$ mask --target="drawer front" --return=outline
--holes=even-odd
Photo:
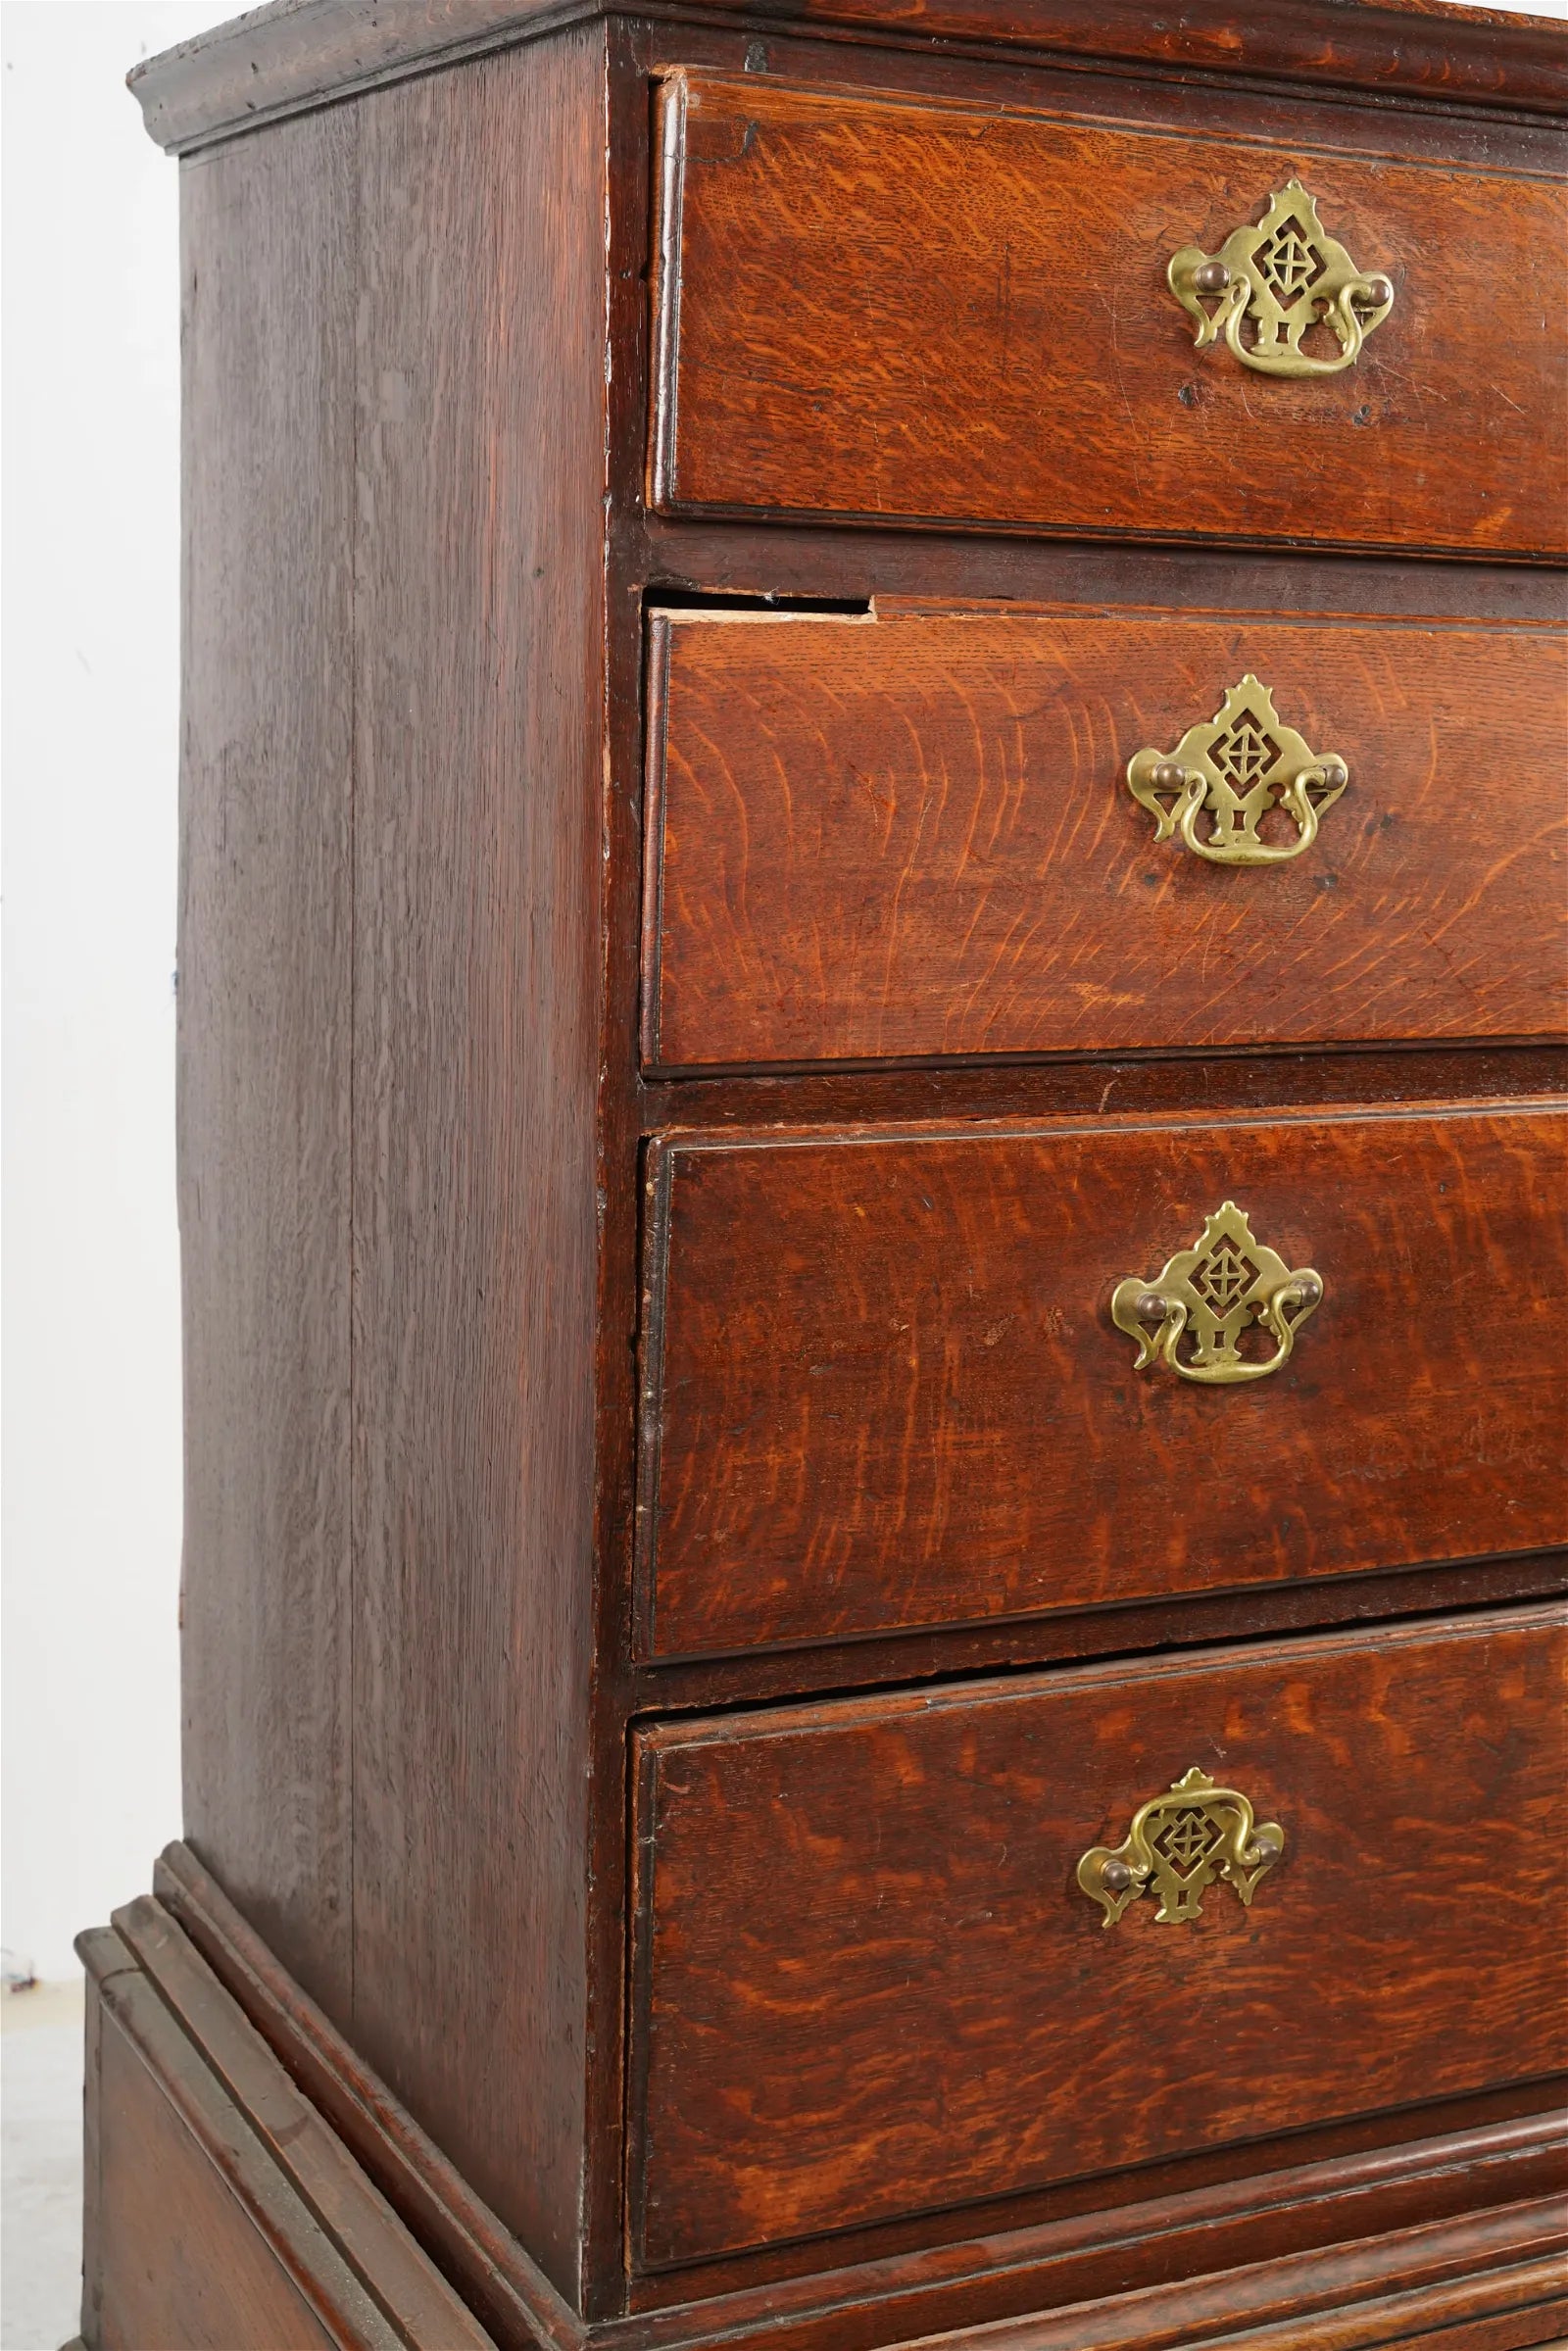
[[[789,513],[1060,532],[1527,554],[1565,545],[1559,334],[1568,297],[1568,213],[1562,188],[1544,179],[1040,116],[807,90],[764,76],[688,75],[665,83],[653,496],[663,509]],[[1320,213],[1303,260],[1299,222],[1277,224],[1318,285],[1332,239],[1360,272],[1386,275],[1394,304],[1343,371],[1298,378],[1257,372],[1220,343],[1195,350],[1196,324],[1165,282],[1173,256],[1197,248],[1213,257],[1298,176]],[[1301,355],[1341,350],[1325,325],[1304,336]]]
[[[871,619],[659,615],[651,639],[649,842],[643,1045],[647,1061],[668,1068],[923,1055],[1546,1035],[1564,1026],[1568,684],[1561,634],[1502,626],[892,607]],[[1185,741],[1203,787],[1188,843],[1155,830],[1176,794],[1140,804],[1126,778],[1135,754],[1174,755]],[[1281,801],[1306,756],[1343,760],[1349,784],[1299,820]]]
[[[639,1735],[635,2189],[643,2261],[654,2266],[1049,2185],[1054,2181],[1549,2073],[1564,2062],[1563,1628],[1559,1612],[1538,1610],[1274,1644],[656,1729]],[[1137,1811],[1196,1768],[1254,1808],[1242,1858],[1277,1829],[1284,1848],[1243,1901],[1231,1882],[1200,1877],[1230,1806],[1182,1801],[1146,1818],[1145,1838],[1200,1884],[1182,1888],[1158,1868],[1112,1925],[1076,1875],[1085,1854],[1122,1847]]]
[[[671,1140],[652,1155],[639,1514],[640,1642],[657,1656],[731,1651],[1538,1548],[1566,1541],[1564,1327],[1568,1304],[1562,1110],[1542,1106],[1220,1121]],[[1274,1251],[1279,1274],[1315,1273],[1324,1293],[1277,1371],[1235,1385],[1182,1377],[1162,1356],[1139,1370],[1140,1342],[1111,1315],[1168,1274],[1229,1201],[1250,1221],[1247,1241],[1216,1232],[1192,1275],[1212,1302],[1251,1249]],[[1276,1346],[1244,1308],[1237,1352],[1263,1361]],[[1191,1357],[1200,1328],[1193,1302],[1175,1360]]]

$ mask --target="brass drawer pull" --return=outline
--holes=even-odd
[[[1247,1215],[1229,1200],[1208,1217],[1198,1245],[1174,1254],[1152,1281],[1131,1276],[1119,1283],[1110,1300],[1113,1324],[1139,1344],[1138,1371],[1162,1361],[1184,1379],[1204,1384],[1233,1384],[1261,1379],[1281,1367],[1291,1354],[1297,1331],[1321,1302],[1325,1284],[1312,1268],[1291,1270],[1275,1251],[1255,1242]],[[1253,1322],[1277,1342],[1273,1355],[1262,1361],[1243,1357],[1236,1342]],[[1176,1351],[1185,1332],[1195,1344],[1186,1359]]]
[[[1347,764],[1337,754],[1315,755],[1302,737],[1279,719],[1270,690],[1249,672],[1226,695],[1213,719],[1189,728],[1171,754],[1146,747],[1130,759],[1125,778],[1134,798],[1155,817],[1157,842],[1178,834],[1187,848],[1200,857],[1219,864],[1256,866],[1290,861],[1314,844],[1322,815],[1342,795],[1349,782]],[[1297,840],[1286,845],[1264,842],[1257,827],[1276,806],[1290,815],[1297,827]],[[1200,838],[1197,827],[1201,816],[1211,819],[1207,836]]]
[[[1198,322],[1197,349],[1208,349],[1221,334],[1232,355],[1252,370],[1295,378],[1338,372],[1355,364],[1366,336],[1384,321],[1394,302],[1394,286],[1386,274],[1363,275],[1345,248],[1322,228],[1314,199],[1296,178],[1272,196],[1261,222],[1235,228],[1213,256],[1195,246],[1184,247],[1169,261],[1167,278],[1172,293]],[[1331,327],[1342,348],[1336,358],[1311,356],[1299,348],[1305,331],[1319,321]],[[1244,322],[1250,325],[1251,341],[1241,339]]]
[[[1080,1888],[1104,1908],[1103,1928],[1109,1929],[1152,1883],[1159,1896],[1156,1923],[1188,1923],[1201,1916],[1200,1895],[1217,1879],[1225,1880],[1249,1908],[1260,1878],[1282,1858],[1285,1833],[1277,1823],[1255,1824],[1251,1801],[1235,1789],[1219,1787],[1196,1765],[1163,1793],[1139,1806],[1123,1843],[1114,1848],[1093,1847],[1076,1867]]]

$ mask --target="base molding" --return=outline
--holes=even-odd
[[[1568,2119],[1560,2108],[1293,2164],[984,2236],[744,2285],[587,2324],[567,2304],[285,1973],[185,1846],[174,1845],[158,1864],[154,1891],[78,1943],[88,1974],[88,2170],[82,2343],[88,2351],[223,2343],[228,2351],[350,2345],[357,2351],[878,2351],[898,2343],[982,2340],[996,2351],[1339,2351],[1441,2339],[1449,2351],[1507,2351],[1568,2335]]]
[[[354,2351],[493,2351],[493,2343],[178,1929],[152,1901],[135,1904],[133,1939],[109,1927],[80,1935],[76,1946],[87,1973],[82,2340],[85,2351],[316,2351],[347,2345]]]

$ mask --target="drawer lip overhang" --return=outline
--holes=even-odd
[[[895,1913],[884,1924],[896,1954],[916,1917],[897,1891],[900,1871],[916,1865],[906,1847],[913,1815],[924,1804],[933,1822],[948,1817],[948,1799],[968,1812],[967,1860],[952,1863],[963,1885],[947,1890],[943,1855],[932,1855],[932,1898],[969,1916],[974,1856],[988,1834],[986,1807],[1002,1804],[989,1766],[1022,1772],[1018,1725],[1029,1717],[1035,1776],[1047,1744],[1063,1759],[1079,1750],[1059,1726],[1047,1741],[1047,1714],[1056,1708],[1093,1741],[1093,1753],[1063,1775],[1085,1785],[1080,1807],[1093,1812],[1098,1789],[1107,1817],[1087,1820],[1084,1834],[1091,1838],[1110,1823],[1123,1790],[1101,1785],[1106,1774],[1118,1778],[1116,1724],[1125,1718],[1133,1744],[1150,1746],[1150,1760],[1127,1763],[1128,1786],[1142,1789],[1141,1773],[1208,1760],[1257,1784],[1254,1792],[1285,1820],[1295,1786],[1299,1879],[1288,1887],[1285,1865],[1274,1876],[1272,1909],[1261,1891],[1243,1931],[1226,1911],[1207,1934],[1233,1929],[1236,1951],[1257,1954],[1258,1974],[1245,2030],[1270,2038],[1268,2016],[1279,1992],[1268,1974],[1270,1939],[1303,1932],[1300,1904],[1307,1882],[1349,1888],[1354,1875],[1326,1837],[1317,1813],[1337,1792],[1357,1816],[1417,1801],[1415,1789],[1380,1789],[1376,1774],[1344,1778],[1321,1762],[1313,1767],[1324,1782],[1308,1802],[1301,1773],[1319,1736],[1328,1747],[1371,1743],[1391,1720],[1398,1748],[1404,1713],[1410,1730],[1447,1675],[1466,1688],[1464,1667],[1444,1665],[1468,1646],[1476,1651],[1473,1670],[1521,1674],[1541,1700],[1554,1682],[1544,1643],[1559,1649],[1568,1636],[1568,1605],[1537,1601],[1447,1618],[1414,1619],[1396,1626],[1302,1633],[1256,1642],[1227,1642],[1177,1656],[1058,1666],[1012,1677],[976,1676],[927,1690],[890,1690],[848,1698],[830,1696],[633,1728],[633,1773],[637,1804],[632,1926],[633,2047],[630,2160],[632,2240],[636,2265],[645,2275],[794,2241],[789,2231],[775,2238],[736,2227],[725,2242],[719,2208],[731,2206],[727,2175],[712,2171],[694,2137],[685,2153],[703,2172],[704,2183],[685,2220],[690,2232],[677,2241],[669,2222],[656,2224],[649,2191],[657,2171],[667,2206],[684,2207],[690,2171],[671,2173],[667,2134],[684,2132],[669,2107],[671,2075],[660,2079],[656,2037],[663,2031],[680,2034],[684,1981],[715,1986],[702,1956],[717,1928],[700,1915],[707,1904],[718,1915],[731,1900],[745,1902],[754,1845],[776,1800],[790,1818],[804,1821],[803,1839],[779,1854],[777,1866],[790,1882],[821,1866],[820,1895],[851,1937],[844,1960],[849,1990],[824,1977],[822,1998],[835,2017],[841,1997],[850,2003],[840,2020],[869,2062],[880,2009],[858,2007],[875,1972],[874,1953],[855,1944],[856,1921],[880,1869],[890,1870],[888,1900]],[[1048,1868],[1040,1884],[1041,1932],[1066,1941],[1071,1954],[1054,1979],[1069,2003],[1088,1996],[1102,1970],[1111,1970],[1105,1986],[1110,2015],[1129,1961],[1140,1984],[1148,1972],[1132,1943],[1118,1943],[1087,1913],[1085,1933],[1065,1881],[1057,1905],[1055,1877]],[[888,1738],[921,1744],[921,1758],[891,1795],[874,1798],[885,1815],[863,1831],[876,1849],[843,1855],[844,1882],[837,1880],[839,1844],[856,1837],[853,1811],[835,1826],[822,1813],[847,1769],[868,1803],[862,1765],[829,1768],[827,1742],[877,1750],[878,1788],[887,1788]],[[1477,1722],[1453,1723],[1437,1745],[1426,1744],[1418,1779],[1447,1836],[1468,1802],[1457,1794],[1467,1772],[1485,1779],[1496,1762]],[[701,2039],[723,2069],[723,2035],[740,2029],[755,1997],[765,2002],[777,1946],[765,1921],[735,1949],[735,1967],[748,1978],[734,2010],[719,2015],[703,2006]],[[1477,1957],[1507,1942],[1507,1929],[1492,1939],[1483,1919],[1455,1895],[1442,1914],[1428,1906],[1425,1912],[1427,1940],[1470,1942]],[[777,2089],[784,2104],[768,2125],[770,2132],[804,2131],[808,2137],[828,2127],[804,2088],[797,2114],[786,2047],[780,2046]],[[722,1785],[725,1849],[734,1851],[737,1875],[692,1876],[708,1834],[705,1808]],[[1526,1906],[1519,1923],[1537,1922],[1537,1948],[1529,1979],[1539,2007],[1548,1976],[1555,1979],[1550,1901]],[[1054,1851],[1054,1816],[1033,1801],[1006,1814],[1027,1850]],[[1533,2065],[1504,2066],[1476,2084],[1489,2089],[1552,2074],[1551,2049],[1532,2044]],[[1530,1782],[1537,1812],[1549,1768],[1518,1739],[1509,1750],[1521,1789]],[[854,2211],[844,2227],[962,2208],[971,2199],[938,2199],[901,2209]],[[1187,1755],[1200,1731],[1229,1701],[1242,1709],[1209,1758]],[[968,1996],[936,1967],[935,1951],[918,1956],[918,1977],[937,2005]],[[803,1997],[815,1928],[808,1925],[780,1982],[790,1987],[786,2003]],[[666,1896],[660,1892],[660,1869],[672,1831],[678,1832],[683,1856]],[[658,1944],[662,1901],[667,1903],[674,1932],[662,1994]],[[732,2120],[719,2092],[714,2128],[744,2139],[752,2127],[737,2108]],[[1043,2180],[1004,2184],[987,2155],[988,2196],[1032,2191]],[[979,2001],[1006,2004],[1005,1978],[988,1969]],[[1158,1938],[1196,1929],[1153,1929],[1142,1919],[1144,1937],[1156,1935],[1150,1960],[1176,1947]],[[1370,1912],[1345,1923],[1351,1941],[1379,1934]],[[1079,1799],[1074,1799],[1056,1841],[1075,1850]],[[1023,1926],[1022,1894],[1010,1882],[998,1891]],[[1509,1858],[1498,1848],[1492,1863],[1498,1896],[1508,1880]],[[1274,1681],[1298,1693],[1298,1703],[1272,1705],[1267,1696]],[[1145,1702],[1133,1712],[1106,1703],[1127,1690],[1142,1691]],[[1391,1861],[1396,1877],[1419,1870],[1419,1858],[1406,1851]],[[1052,2183],[1094,2174],[1066,2159]],[[899,2141],[883,2139],[889,2162],[899,2159]],[[699,2056],[686,2050],[688,2090]],[[781,2013],[777,2030],[786,2037],[797,2031]],[[1028,2015],[1017,2019],[1021,2039],[1032,2030]],[[837,2233],[819,2224],[796,2234]],[[1032,2100],[1028,2112],[1044,2113],[1051,2101]],[[1200,1699],[1196,1712],[1183,1712],[1189,1698]],[[1418,2108],[1421,2093],[1397,2101]],[[846,2174],[863,2191],[864,2175]],[[708,2224],[696,2218],[707,2197]],[[983,2131],[976,2143],[989,2148],[991,2138]],[[1294,2127],[1277,2115],[1269,2126]],[[717,2234],[702,2237],[708,2225],[716,2225]]]
[[[669,1130],[648,1144],[634,1567],[634,1662],[640,1667],[998,1625],[1038,1616],[1552,1551],[1567,1540],[1552,1477],[1530,1466],[1550,1445],[1562,1367],[1542,1335],[1562,1278],[1532,1205],[1561,1160],[1568,1102],[1546,1095],[1519,1100],[1255,1111],[924,1122],[746,1133]],[[1184,1400],[1165,1376],[1140,1372],[1105,1307],[1114,1283],[1183,1246],[1224,1195],[1257,1212],[1258,1231],[1324,1275],[1329,1296],[1286,1370],[1258,1387]],[[1448,1291],[1467,1294],[1465,1375],[1444,1367]],[[1519,1294],[1465,1286],[1475,1250],[1513,1266]],[[1400,1288],[1417,1270],[1438,1303],[1419,1313]]]

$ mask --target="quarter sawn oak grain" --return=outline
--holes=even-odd
[[[134,2122],[89,2114],[87,2350],[182,2333],[270,2351],[295,2328],[223,2256],[262,2208],[293,2227],[287,2274],[332,2340],[452,2349],[408,2231],[505,2351],[863,2351],[1004,2325],[1041,2344],[1498,2351],[1556,2330],[1542,2203],[1562,2177],[1545,2060],[1466,2013],[1413,2107],[1406,2026],[1384,2035],[1363,2082],[1296,2015],[1277,2070],[1254,2062],[1263,2135],[1238,2135],[1237,2084],[1166,2127],[1135,2069],[1084,2109],[1080,2175],[1011,2188],[1021,2136],[975,2134],[961,2056],[939,2052],[921,2086],[947,2084],[950,2141],[904,2142],[892,2067],[887,2116],[858,2073],[865,2019],[809,2064],[844,2075],[843,2122],[889,2153],[833,2205],[832,2149],[811,2208],[806,2125],[761,2066],[715,2103],[715,2066],[767,1956],[678,1776],[723,1717],[792,1772],[917,1691],[980,1714],[974,1676],[1109,1693],[1164,1685],[1219,1642],[1247,1723],[1329,1633],[1373,1664],[1444,1619],[1473,1663],[1379,1799],[1429,1813],[1489,1756],[1498,1803],[1544,1769],[1552,1733],[1504,1698],[1473,1613],[1546,1596],[1563,1311],[1540,1103],[1564,1070],[1537,1015],[1551,976],[1542,832],[1557,435],[1560,28],[1374,0],[288,0],[137,77],[184,174],[188,452],[180,1201],[187,1254],[186,1847],[157,1887],[338,2146],[280,2096],[141,1905],[121,1917],[93,2014],[149,2018],[153,2096],[207,2080],[210,2155],[237,2119],[266,2157],[180,2188],[136,2166]],[[1152,649],[1356,652],[1351,716],[1292,671],[1307,718],[1356,764],[1323,862],[1267,876],[1268,951],[1210,926],[1163,986],[1104,866],[1028,851],[1037,804],[999,833],[991,916],[1094,876],[1093,971],[1033,963],[1028,917],[976,964],[947,928],[983,840],[957,857],[937,797],[891,840],[924,937],[886,919],[888,867],[820,803],[848,719],[884,759],[920,663],[810,685],[673,667],[665,764],[649,763],[649,612],[804,603],[791,641],[913,646],[918,623],[992,648],[955,701],[919,702],[951,801],[991,777],[1010,725],[1212,710],[1226,681],[1190,664],[1197,710],[1170,711]],[[1398,272],[1398,302],[1353,377],[1269,387],[1198,353],[1162,283],[1165,253],[1255,216],[1289,165],[1367,266]],[[1330,1285],[1294,1362],[1240,1396],[1136,1382],[1101,1273],[1149,1272],[1230,1191]],[[1386,746],[1422,713],[1442,740],[1419,824],[1411,801],[1380,838],[1349,830],[1392,788]],[[628,1917],[684,1844],[704,1882],[661,1928],[649,2037]],[[697,98],[678,317],[661,91]],[[670,817],[663,965],[643,979],[648,784]],[[1008,1758],[928,1819],[922,1868],[1004,1790]],[[638,1752],[668,1749],[666,1839],[637,1844]],[[679,1971],[729,1918],[737,1964],[727,1993]],[[1419,1984],[1440,1961],[1423,1886],[1398,1955]],[[805,852],[782,834],[756,735],[786,762]],[[1443,854],[1443,762],[1485,768]],[[856,1766],[838,1850],[872,1819]],[[924,2013],[891,1979],[876,2023]]]
[[[672,1068],[1009,1053],[1561,1034],[1568,1011],[1568,821],[1561,772],[1568,710],[1564,638],[1542,630],[1244,615],[942,611],[893,604],[869,619],[660,613],[650,643],[649,850],[643,1044],[648,1062]],[[1351,783],[1309,851],[1274,869],[1220,868],[1165,842],[1123,783],[1128,758],[1148,745],[1167,750],[1250,670],[1272,690],[1280,719],[1348,763]]]
[[[1544,2201],[1563,2171],[1566,2124],[1542,2083],[1518,2120],[1485,2120],[1497,2098],[1446,2108],[1422,2109],[1423,2138],[1396,2148],[1364,2122],[1203,2158],[1204,2181],[1170,2195],[1148,2170],[1108,2210],[1083,2188],[1053,2191],[1044,2225],[996,2232],[997,2206],[979,2208],[982,2235],[949,2247],[710,2296],[690,2272],[639,2281],[639,2292],[665,2298],[593,2328],[568,2310],[254,1937],[186,1849],[172,1846],[158,1870],[164,1902],[139,1900],[78,1944],[89,1974],[87,2071],[89,2230],[82,2331],[86,2343],[279,2351],[306,2313],[287,2293],[287,2272],[325,2320],[334,2344],[390,2350],[378,2313],[413,2351],[495,2343],[498,2351],[673,2351],[681,2343],[752,2351],[855,2351],[874,2304],[890,2340],[906,2341],[956,2326],[1022,2317],[1054,2343],[1172,2345],[1207,2334],[1202,2314],[1294,2319],[1354,2301],[1354,2342],[1385,2340],[1388,2295],[1410,2327],[1412,2288],[1424,2328],[1486,2313],[1519,2330],[1487,2343],[1542,2339],[1540,2272],[1564,2240],[1560,2205]],[[118,2031],[138,2062],[118,2076],[135,2086],[123,2108],[102,2094],[117,2060],[104,2047]],[[166,2100],[174,2117],[173,2159],[153,2170],[140,2161]],[[396,2215],[439,2243],[439,2265],[485,2317],[483,2333]],[[191,2253],[218,2240],[231,2255],[215,2274]],[[1257,2174],[1269,2174],[1267,2210],[1259,2208]],[[1084,2301],[1098,2303],[1086,2335]],[[333,2241],[311,2241],[318,2221]]]
[[[862,1129],[810,1138],[674,1140],[655,1158],[643,1427],[642,1581],[648,1652],[677,1657],[1537,1548],[1568,1540],[1561,1465],[1568,1258],[1560,1208],[1567,1119],[1550,1107],[1399,1115],[895,1134]],[[1228,1198],[1248,1213],[1256,1240],[1323,1277],[1327,1294],[1284,1369],[1248,1387],[1201,1389],[1161,1370],[1136,1372],[1134,1344],[1109,1322],[1108,1297],[1125,1276],[1152,1277]]]
[[[638,1736],[638,1849],[645,1857],[638,1934],[645,2133],[637,2212],[642,2259],[653,2265],[1007,2190],[1537,2072],[1568,2058],[1561,1995],[1565,1846],[1556,1832],[1565,1646],[1561,1612],[1529,1612],[649,1729]],[[1120,1840],[1133,1809],[1197,1764],[1285,1827],[1286,1852],[1246,1910],[1226,1886],[1209,1890],[1194,1925],[1157,1924],[1146,1897],[1109,1932],[1073,1878],[1087,1847]]]
[[[1293,148],[795,87],[761,76],[673,75],[664,88],[654,502],[665,510],[793,513],[1109,535],[1540,556],[1568,548],[1568,446],[1563,431],[1558,323],[1568,306],[1568,196],[1549,180],[1399,165],[1369,154],[1313,153],[1309,125]],[[1172,253],[1195,242],[1210,252],[1298,172],[1318,201],[1325,230],[1396,286],[1396,308],[1349,370],[1302,381],[1264,378],[1218,350],[1200,354],[1163,277]]]

